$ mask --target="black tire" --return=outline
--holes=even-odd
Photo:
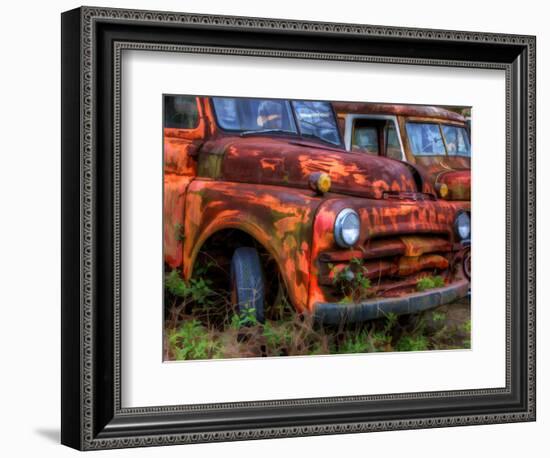
[[[231,295],[233,304],[237,309],[241,316],[246,316],[247,309],[254,309],[256,320],[260,323],[264,323],[264,309],[265,293],[263,272],[257,250],[250,247],[240,247],[235,250],[231,262]]]
[[[471,251],[472,250],[468,249],[463,258],[463,270],[465,275],[470,282],[471,279]]]

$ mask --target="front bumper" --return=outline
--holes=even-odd
[[[377,298],[357,303],[317,303],[314,312],[314,317],[316,321],[326,324],[338,324],[344,321],[348,323],[360,322],[384,317],[391,313],[398,315],[416,313],[452,302],[468,295],[469,287],[469,281],[461,280],[444,287],[393,298]]]

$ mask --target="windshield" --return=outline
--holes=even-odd
[[[410,144],[413,154],[418,155],[445,155],[446,153],[445,147],[439,126],[438,124],[432,123],[407,123],[406,128]]]
[[[414,155],[446,155],[471,157],[471,152],[470,142],[466,129],[460,126],[449,125],[444,124],[408,122],[406,128],[411,148]]]
[[[335,117],[330,103],[315,101],[293,101],[273,99],[232,98],[226,97],[214,97],[212,99],[217,120],[220,127],[225,130],[238,131],[243,135],[251,135],[265,133],[286,133],[308,137],[314,137],[322,141],[337,145],[341,144],[340,137]]]
[[[442,129],[447,147],[447,154],[452,155],[470,157],[471,155],[471,150],[470,143],[466,129],[462,127],[450,125],[442,125]]]
[[[301,134],[305,136],[311,136],[334,145],[340,145],[341,141],[336,120],[330,103],[321,101],[292,101]]]
[[[297,133],[295,122],[291,110],[290,103],[285,100],[261,99],[235,98],[213,97],[213,102],[218,122],[222,129],[246,132],[279,131],[293,133]]]

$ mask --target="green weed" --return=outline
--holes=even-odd
[[[424,335],[410,336],[407,335],[400,338],[397,343],[395,347],[396,351],[423,351],[428,349],[428,339]]]
[[[367,331],[363,331],[358,333],[349,335],[343,341],[338,348],[337,353],[364,353],[372,350],[372,343]]]
[[[364,265],[364,261],[360,258],[351,258],[350,263],[339,269],[332,264],[327,265],[333,274],[333,284],[338,287],[343,297],[341,303],[352,302],[358,302],[372,295],[370,279],[366,275],[367,271]]]
[[[445,284],[444,280],[441,276],[437,276],[433,277],[430,276],[423,277],[417,281],[416,288],[420,292],[436,288],[443,287]]]
[[[467,321],[450,322],[446,311],[436,310],[413,315],[398,316],[391,313],[381,319],[355,324],[342,324],[336,327],[320,326],[308,315],[299,315],[292,306],[285,294],[278,294],[270,310],[266,310],[266,321],[262,324],[257,322],[254,308],[244,308],[240,314],[232,310],[227,296],[221,296],[214,288],[209,278],[209,270],[214,266],[207,262],[195,268],[193,277],[188,281],[184,281],[180,272],[174,270],[165,276],[166,305],[165,358],[171,360],[188,360],[221,358],[335,354],[404,351],[420,351],[436,349],[470,348],[471,323],[467,314]],[[369,294],[370,284],[360,260],[349,263],[355,278],[347,286],[349,300],[356,300]],[[417,289],[438,287],[444,280],[440,277],[428,277]],[[344,272],[339,272],[337,278],[342,284]],[[216,319],[212,318],[214,313],[221,314]]]
[[[256,312],[255,308],[248,307],[244,307],[238,314],[236,313],[232,315],[230,323],[230,328],[237,330],[246,327],[254,326],[258,324],[256,316]]]
[[[177,270],[172,270],[165,278],[165,287],[170,294],[179,298],[193,301],[200,304],[204,304],[213,293],[212,289],[210,287],[211,283],[209,280],[202,277],[196,278],[192,278],[187,282],[183,280],[181,273]]]
[[[183,322],[177,329],[168,331],[168,340],[172,351],[176,360],[197,359],[208,359],[214,356],[219,351],[219,343],[212,340],[207,329],[197,320],[191,320]]]

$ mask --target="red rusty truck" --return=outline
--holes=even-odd
[[[439,199],[432,186],[414,166],[404,161],[346,150],[331,103],[322,101],[175,95],[164,95],[164,253],[166,269],[179,269],[185,281],[191,278],[200,253],[205,253],[222,266],[235,310],[255,314],[257,321],[263,321],[277,291],[284,290],[297,313],[309,314],[322,323],[358,322],[394,314],[413,313],[457,300],[468,293],[469,282],[465,275],[463,261],[470,230],[468,207],[465,203]]]
[[[470,170],[471,150],[468,125],[466,119],[461,114],[439,107],[429,106],[347,102],[335,102],[334,106],[347,150],[363,152],[372,155],[388,157],[409,162],[425,173],[437,192],[439,197],[448,200],[470,201]]]

